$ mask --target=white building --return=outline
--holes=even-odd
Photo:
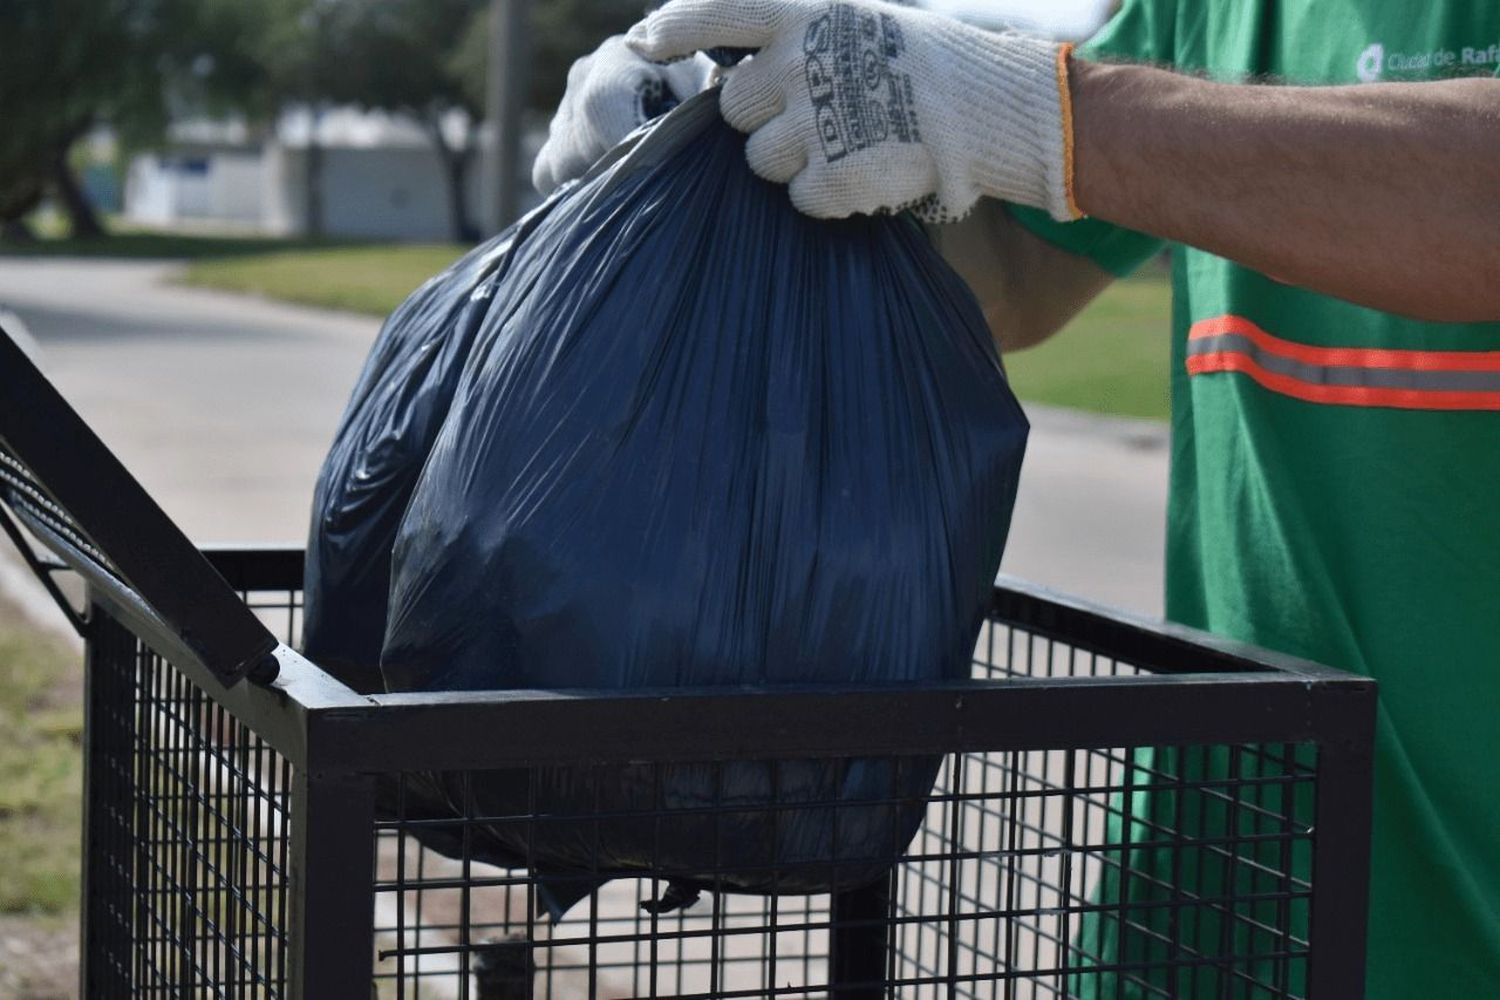
[[[305,110],[289,111],[265,134],[257,134],[241,122],[186,121],[172,126],[167,146],[159,152],[137,156],[128,167],[123,210],[130,220],[155,227],[206,226],[280,236],[304,235],[307,231],[308,141],[315,128],[322,154],[322,212],[326,237],[413,241],[444,241],[452,236],[444,164],[425,132],[414,121],[382,113],[340,107],[316,117]],[[490,214],[487,199],[493,186],[482,183],[489,157],[476,155],[469,172],[467,188],[469,220],[480,227]],[[465,125],[460,114],[447,123],[450,143],[461,143]],[[526,163],[540,144],[541,134],[531,137]]]

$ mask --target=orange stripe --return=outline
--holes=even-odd
[[[1238,372],[1246,375],[1266,388],[1305,401],[1324,404],[1383,407],[1430,410],[1500,410],[1500,392],[1478,392],[1334,386],[1311,383],[1266,370],[1248,355],[1236,352],[1218,352],[1188,357],[1187,368],[1190,375],[1224,372]]]
[[[1075,167],[1074,122],[1069,67],[1069,61],[1074,49],[1073,44],[1062,44],[1057,50],[1056,69],[1060,98],[1064,144],[1064,186],[1067,208],[1074,220],[1083,218],[1084,214],[1077,204],[1075,193]]]
[[[1293,342],[1271,335],[1245,317],[1227,315],[1197,322],[1190,328],[1189,341],[1222,335],[1238,335],[1247,337],[1262,350],[1309,364],[1330,367],[1354,367],[1396,369],[1419,371],[1500,371],[1500,351],[1436,351],[1314,347]]]

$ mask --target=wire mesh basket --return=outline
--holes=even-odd
[[[68,609],[87,642],[83,987],[85,997],[826,998],[1356,997],[1363,993],[1374,687],[1370,681],[1170,626],[1126,619],[1008,580],[996,587],[967,682],[901,687],[360,695],[297,654],[303,553],[294,549],[194,550],[36,372],[0,336],[0,524],[61,602],[55,575],[75,572],[88,584],[83,613]],[[497,866],[496,839],[533,846],[563,835],[586,847],[627,828],[645,848],[630,872],[578,869],[562,874],[523,854]],[[872,766],[891,776],[887,794],[855,800],[797,782],[810,760],[834,774]],[[838,824],[919,815],[920,831],[895,849],[845,844]],[[832,832],[820,858],[781,855],[775,830],[811,815]],[[724,856],[722,831],[751,811],[771,834],[757,857]],[[543,793],[561,768],[601,791],[560,811]],[[560,877],[583,884],[582,901],[554,921],[540,897]],[[723,792],[725,774],[754,762],[765,784],[753,803]],[[756,896],[730,891],[724,875],[760,866],[773,888]],[[680,802],[667,776],[688,767],[715,793]],[[693,870],[676,870],[661,842],[697,837]],[[499,774],[522,793],[502,806],[477,793]],[[649,793],[622,800],[607,793],[622,774]],[[936,767],[936,783],[914,794],[910,773]],[[775,888],[823,882],[819,895]]]
[[[429,997],[823,997],[1346,996],[1360,974],[1368,800],[1368,685],[1290,661],[1269,662],[1107,617],[1011,583],[998,589],[975,656],[975,683],[926,689],[617,695],[348,696],[308,663],[283,670],[329,701],[301,706],[277,690],[238,689],[251,699],[232,710],[97,607],[90,634],[88,959],[98,995],[356,996]],[[481,814],[469,800],[436,814],[410,790],[439,771],[461,790],[494,769],[513,769],[539,785],[552,765],[722,768],[744,757],[791,761],[811,756],[904,759],[943,758],[922,828],[880,881],[822,895],[750,896],[711,892],[673,913],[652,913],[677,872],[611,881],[555,923],[539,914],[537,871],[494,867],[478,859],[480,840],[498,824],[615,823],[620,815]],[[293,642],[299,621],[299,551],[222,551],[213,560],[265,622]],[[854,810],[888,803],[788,801],[781,810]],[[736,805],[709,802],[695,809],[708,831]],[[664,804],[635,820],[663,822],[682,814]]]

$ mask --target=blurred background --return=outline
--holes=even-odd
[[[525,180],[573,61],[642,16],[642,0],[103,0],[21,5],[9,13],[0,88],[9,127],[0,140],[0,223],[9,242],[40,236],[99,237],[112,227],[195,227],[260,236],[471,243],[498,228],[536,199]],[[1063,37],[1084,38],[1105,19],[1111,0],[927,0],[926,6],[989,28],[1017,27]]]
[[[419,284],[536,201],[528,176],[572,61],[643,14],[643,0],[28,0],[0,4],[0,326],[30,347],[49,376],[190,536],[199,541],[291,541],[303,538],[312,482],[379,321]],[[1006,362],[1035,427],[1005,570],[1113,604],[1158,614],[1167,445],[1169,279],[1157,265],[1117,285],[1057,339]],[[80,709],[79,648],[10,552],[0,552],[0,1000],[75,995]],[[1081,40],[1109,16],[1112,0],[932,0],[926,5],[990,28],[1014,27]]]

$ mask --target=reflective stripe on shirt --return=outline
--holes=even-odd
[[[1267,389],[1303,400],[1321,404],[1437,410],[1500,410],[1500,351],[1435,351],[1313,347],[1276,337],[1242,316],[1227,315],[1194,323],[1189,332],[1186,365],[1189,376],[1226,372],[1242,373]]]

